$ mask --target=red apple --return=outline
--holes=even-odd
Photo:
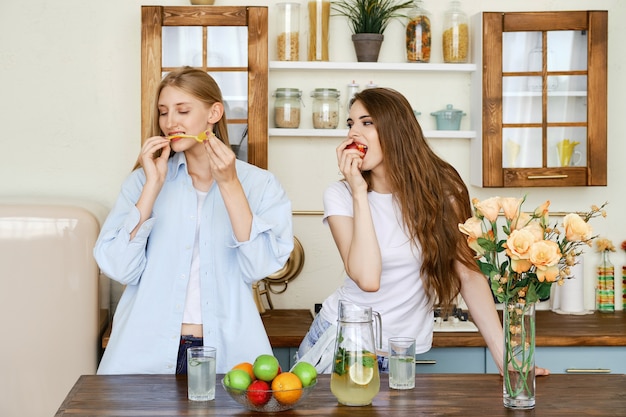
[[[270,399],[272,395],[270,385],[265,381],[259,380],[255,380],[248,386],[247,391],[247,397],[250,403],[258,407],[265,405]]]
[[[356,149],[362,153],[364,157],[367,152],[367,148],[368,149],[366,145],[356,142],[355,142],[348,144],[346,147],[346,149]]]

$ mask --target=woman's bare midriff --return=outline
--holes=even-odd
[[[184,335],[196,337],[203,337],[203,329],[202,324],[195,324],[183,323],[181,327],[181,335]]]

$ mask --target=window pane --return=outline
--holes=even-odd
[[[542,105],[541,92],[529,93],[527,89],[527,85],[530,79],[535,77],[517,76],[503,77],[502,119],[504,124],[517,123],[541,123],[542,119]]]
[[[503,54],[503,72],[514,72],[537,71],[541,71],[541,62],[538,68],[529,68],[528,58],[531,51],[537,44],[537,39],[539,42],[539,47],[541,47],[541,32],[503,32],[503,46],[502,50]]]
[[[208,66],[215,67],[247,67],[248,63],[247,51],[248,49],[247,44],[248,36],[247,27],[207,27],[207,56]]]
[[[552,167],[569,166],[586,166],[586,157],[587,159],[586,145],[587,129],[584,127],[550,127],[548,130],[548,166]]]
[[[540,128],[503,128],[503,168],[538,168],[542,166],[542,137]]]
[[[548,31],[547,36],[548,50],[552,52],[554,59],[548,58],[548,71],[573,71],[577,70],[582,71],[587,71],[587,31]]]
[[[555,91],[549,92],[548,97],[547,120],[550,123],[565,122],[580,122],[585,123],[587,120],[587,101],[586,90],[587,76],[557,76],[548,78],[558,79],[558,87]]]
[[[162,28],[162,65],[165,67],[176,67],[188,65],[189,66],[200,67],[202,64],[202,28],[193,26],[178,27],[174,26],[166,26]]]

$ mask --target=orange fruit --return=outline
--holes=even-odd
[[[253,366],[251,363],[247,362],[243,362],[234,366],[232,369],[240,369],[246,371],[250,376],[252,380],[256,380],[253,370]]]
[[[300,398],[302,394],[302,383],[298,377],[298,376],[290,372],[283,372],[275,377],[272,382],[271,387],[274,392],[274,396],[278,402],[284,405],[291,405],[296,403]]]

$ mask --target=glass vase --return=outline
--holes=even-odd
[[[530,409],[535,407],[535,303],[528,304],[511,301],[505,303],[503,311],[504,341],[504,355],[503,402],[505,407],[516,409]]]

